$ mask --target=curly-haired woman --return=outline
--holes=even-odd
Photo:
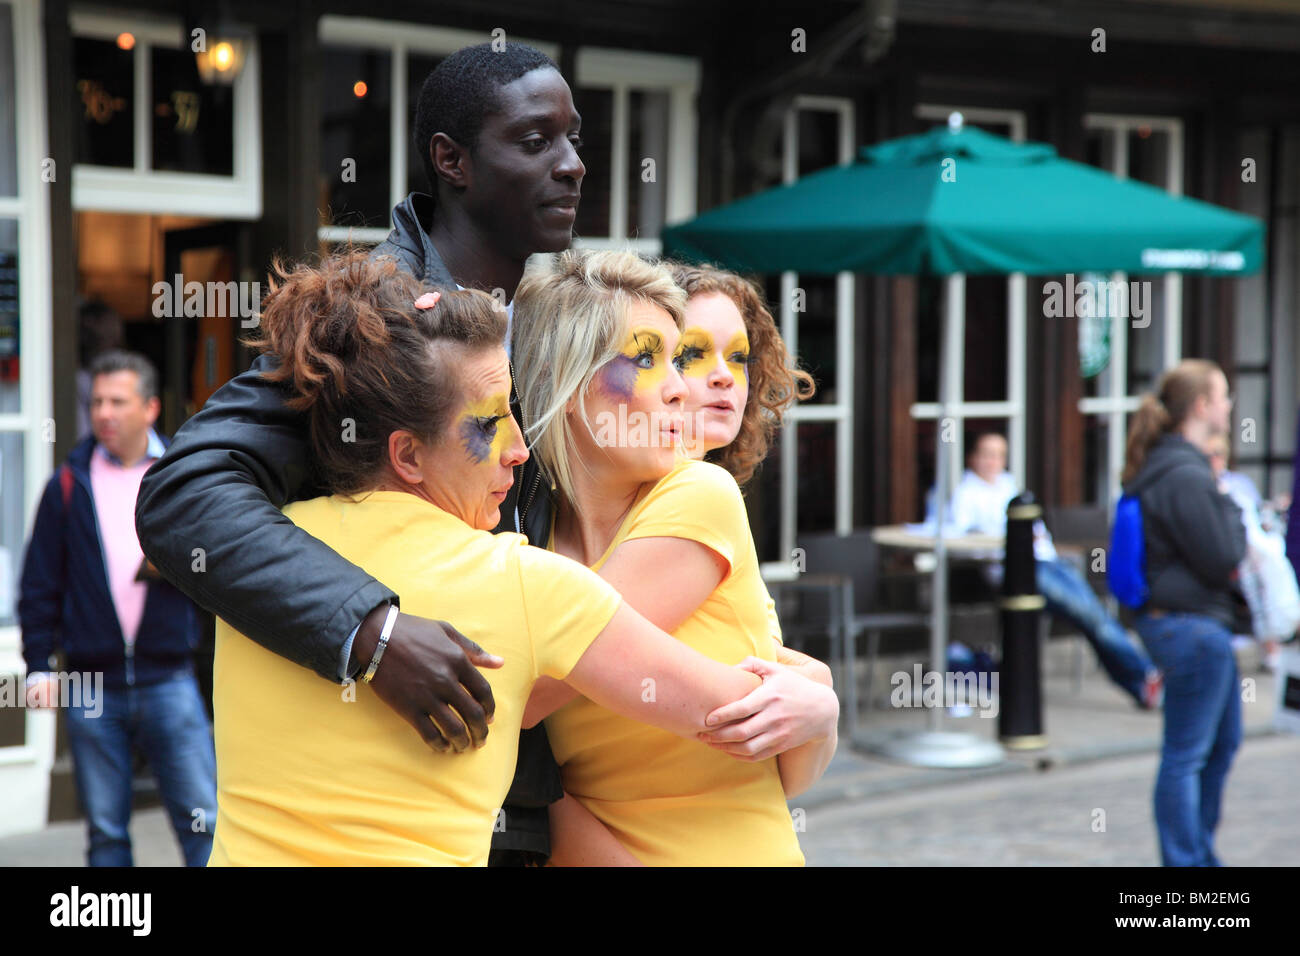
[[[531,445],[555,490],[554,550],[594,568],[649,619],[715,660],[744,666],[770,682],[783,681],[794,712],[765,735],[710,748],[652,733],[550,682],[539,682],[524,724],[549,714],[547,729],[569,796],[551,808],[553,862],[565,864],[787,865],[803,863],[785,803],[820,777],[834,750],[837,706],[827,670],[818,681],[812,660],[801,674],[780,664],[743,499],[729,471],[679,454],[677,436],[653,425],[654,421],[680,421],[686,387],[679,370],[686,298],[666,268],[628,253],[570,251],[548,259],[527,273],[515,299],[514,358]],[[730,728],[736,720],[721,709],[711,716]]]

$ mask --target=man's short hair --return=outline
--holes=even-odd
[[[1001,440],[1005,444],[1008,442],[1006,436],[997,430],[990,429],[976,432],[968,446],[973,453],[977,449],[981,443],[987,439],[994,438]]]
[[[158,396],[158,375],[152,363],[142,354],[116,349],[99,354],[92,362],[89,370],[93,381],[96,376],[124,371],[131,371],[137,374],[137,385],[142,398],[147,401]]]
[[[415,112],[413,135],[415,148],[420,157],[433,197],[437,198],[438,182],[430,154],[432,135],[442,132],[472,152],[477,145],[485,117],[499,111],[497,93],[500,88],[539,68],[559,69],[545,53],[523,44],[507,42],[501,51],[494,50],[491,41],[458,50],[443,60],[425,79],[418,97]]]

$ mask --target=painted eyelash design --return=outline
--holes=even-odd
[[[695,362],[700,360],[704,355],[704,350],[697,346],[688,346],[681,349],[673,358],[674,365],[680,370]]]
[[[649,346],[642,345],[641,340],[635,332],[632,339],[638,350],[638,354],[648,353],[652,355],[657,355],[662,354],[664,350],[662,340],[656,337],[654,340],[657,344]]]

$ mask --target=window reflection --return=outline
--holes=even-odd
[[[611,203],[609,171],[612,162],[613,92],[607,89],[579,87],[574,91],[575,106],[582,118],[581,136],[584,144],[580,153],[587,170],[582,186],[582,193],[573,232],[579,237],[609,237],[611,228],[610,211]]]
[[[155,47],[150,49],[152,105],[152,168],[156,170],[200,174],[229,176],[233,174],[233,89],[225,86],[203,84],[200,80],[195,55],[187,49],[175,50]]]
[[[134,164],[134,127],[133,52],[119,49],[113,41],[78,37],[73,41],[74,61],[74,115],[78,117],[75,162],[101,166],[131,168]]]
[[[390,217],[391,97],[391,63],[388,51],[326,47],[322,50],[321,141],[319,176],[321,224],[360,227],[384,227]]]

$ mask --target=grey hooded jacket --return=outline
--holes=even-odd
[[[1246,553],[1245,531],[1239,507],[1218,489],[1208,458],[1179,434],[1165,434],[1151,447],[1141,471],[1124,489],[1140,499],[1146,550],[1146,576],[1150,594],[1148,609],[1194,613],[1212,617],[1230,628],[1234,625],[1236,603],[1234,597],[1236,568]]]

